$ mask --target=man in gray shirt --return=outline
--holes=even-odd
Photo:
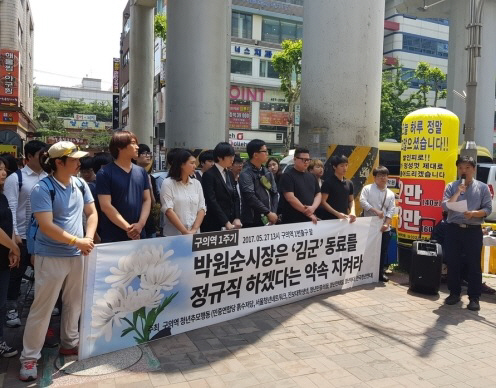
[[[474,311],[480,310],[479,299],[481,294],[482,280],[481,268],[482,232],[481,225],[487,215],[491,214],[492,210],[491,195],[487,185],[474,179],[476,163],[472,157],[463,156],[458,158],[456,163],[460,179],[448,184],[444,193],[442,204],[443,210],[448,211],[446,237],[447,244],[445,254],[448,266],[448,287],[451,294],[445,299],[445,304],[452,305],[456,304],[460,301],[461,285],[461,269],[464,263],[467,269],[468,291],[469,303],[467,308]],[[446,204],[466,200],[468,211],[461,213],[449,209]]]

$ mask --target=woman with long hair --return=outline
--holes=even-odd
[[[282,170],[281,172],[280,167],[279,161],[278,159],[274,157],[270,157],[267,162],[266,166],[271,173],[273,174],[276,184],[277,185],[282,174]]]
[[[165,215],[165,219],[163,231],[163,236],[170,236],[184,234],[194,234],[198,232],[206,212],[205,202],[202,187],[199,181],[190,177],[194,174],[196,166],[196,160],[190,151],[183,149],[179,149],[175,155],[168,176],[164,181],[161,187],[160,194],[160,199],[162,206],[162,211]]]
[[[10,269],[19,266],[20,254],[20,250],[18,246],[15,242],[13,231],[13,217],[7,199],[3,193],[4,182],[7,177],[8,162],[4,158],[0,157],[0,357],[12,357],[18,354],[17,350],[7,345],[3,337],[3,331],[6,315],[6,303],[10,274]]]

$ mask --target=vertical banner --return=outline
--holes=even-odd
[[[411,113],[403,119],[401,145],[399,206],[398,235],[400,242],[411,244],[411,241],[417,239],[419,234],[419,218],[434,218],[437,222],[442,219],[441,203],[445,187],[447,183],[456,179],[456,162],[458,151],[459,118],[453,113],[443,108],[424,108]],[[423,225],[422,237],[429,237],[432,230],[432,225]]]
[[[112,118],[113,123],[112,127],[115,131],[120,128],[119,116],[120,108],[120,58],[113,58],[113,101],[112,105],[113,109]]]
[[[0,49],[0,106],[9,106],[11,107],[18,106],[19,98],[19,75],[20,71],[19,52],[15,50],[4,49]]]
[[[376,217],[358,218],[352,225],[345,220],[321,221],[317,224],[303,223],[150,239],[97,245],[88,259],[85,270],[84,291],[79,352],[80,359],[114,351],[167,336],[174,335],[243,316],[260,310],[293,302],[318,294],[373,282],[378,280],[381,221]]]

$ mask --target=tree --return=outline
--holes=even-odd
[[[408,97],[402,97],[403,93],[408,89],[413,76],[410,72],[404,71],[402,66],[396,66],[383,72],[382,80],[381,97],[380,128],[380,140],[389,139],[401,140],[401,128],[404,117],[420,107],[420,100],[421,96],[417,93],[414,93]]]
[[[280,89],[284,93],[289,105],[289,117],[288,124],[287,145],[288,151],[291,145],[291,139],[293,134],[294,122],[294,107],[297,100],[299,99],[301,91],[301,76],[302,40],[286,40],[281,43],[282,51],[278,52],[273,55],[272,62],[274,69],[278,72],[281,83]]]
[[[428,93],[432,90],[434,91],[434,99],[433,106],[436,107],[438,100],[446,98],[448,92],[443,87],[446,82],[446,74],[442,72],[442,70],[437,67],[432,67],[428,62],[419,62],[414,73],[420,84],[420,93],[422,97],[422,107],[428,107],[427,98]]]
[[[154,31],[155,37],[159,37],[164,41],[166,40],[167,30],[167,18],[165,14],[164,14],[159,13],[155,15],[154,20]]]

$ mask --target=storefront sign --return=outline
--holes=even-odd
[[[47,144],[54,144],[61,141],[68,141],[73,143],[77,145],[84,145],[88,144],[88,143],[87,139],[84,139],[80,137],[74,135],[73,137],[69,136],[65,137],[53,136],[48,137],[47,140]]]
[[[284,132],[264,131],[249,131],[229,130],[229,139],[237,141],[245,141],[249,142],[250,140],[257,139],[263,140],[267,143],[278,144],[284,144]]]
[[[112,111],[112,129],[116,130],[119,129],[119,110],[120,112],[119,105],[119,96],[120,95],[116,94],[113,96]]]
[[[247,129],[251,128],[251,105],[246,105],[230,104],[229,119],[229,128]]]
[[[85,120],[96,121],[96,115],[84,114],[75,114],[73,115],[75,120]]]
[[[0,154],[8,153],[12,155],[13,157],[17,157],[17,146],[13,145],[8,145],[0,144]]]
[[[418,238],[420,218],[434,218],[437,222],[442,219],[441,201],[446,184],[456,179],[457,170],[455,165],[458,153],[458,142],[459,120],[455,114],[445,109],[437,108],[424,108],[411,113],[403,121],[402,128],[399,193],[400,197],[399,202],[398,239],[414,240]],[[423,225],[422,236],[429,237],[432,225]]]
[[[20,71],[19,52],[15,50],[0,49],[0,106],[18,106],[19,92],[19,75]]]
[[[0,112],[0,125],[18,125],[19,121],[19,113],[17,112]]]
[[[268,89],[237,85],[231,85],[230,90],[230,94],[229,96],[231,100],[237,100],[252,101],[272,103],[287,103],[284,93],[279,90]]]
[[[107,127],[111,127],[111,123],[102,122],[98,121],[82,120],[73,120],[65,119],[64,122],[64,128],[69,129],[104,129]]]
[[[289,112],[275,111],[264,111],[260,110],[260,125],[283,126],[288,126]]]
[[[252,46],[238,45],[233,44],[231,47],[231,55],[241,55],[249,57],[257,57],[266,59],[270,60],[276,51],[271,49],[270,50],[261,48],[256,46]]]
[[[370,283],[378,280],[380,241],[380,220],[376,217],[364,217],[351,224],[340,220],[319,221],[315,226],[312,222],[140,240],[96,245],[86,262],[79,353],[79,359],[83,359],[237,318],[268,308],[279,306],[320,294]]]

